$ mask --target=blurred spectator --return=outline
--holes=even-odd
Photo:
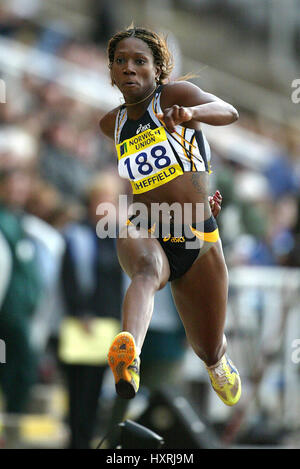
[[[71,200],[78,199],[92,174],[91,168],[88,167],[74,155],[77,142],[77,133],[76,129],[72,123],[62,120],[58,121],[48,129],[44,139],[45,145],[41,157],[41,175],[49,182],[57,187],[61,193]]]
[[[60,281],[61,263],[65,246],[65,242],[62,233],[67,224],[74,222],[82,218],[83,209],[82,205],[64,202],[62,197],[55,188],[37,177],[32,184],[30,196],[27,201],[26,208],[30,215],[26,215],[25,224],[26,232],[30,233],[35,242],[44,286],[43,291],[43,298],[33,318],[32,331],[32,341],[39,354],[39,381],[46,383],[54,382],[58,374],[56,353],[58,332],[63,308],[62,303]]]
[[[268,228],[269,232],[270,245],[276,259],[276,263],[283,266],[288,264],[288,260],[295,244],[294,234],[294,228],[297,222],[297,206],[296,199],[291,195],[286,195],[279,200],[275,206],[273,212],[273,216]]]
[[[264,137],[266,137],[275,143],[276,147],[272,151],[272,156],[268,163],[264,169],[263,173],[267,180],[269,185],[269,191],[275,201],[282,197],[295,194],[299,188],[299,184],[294,169],[295,162],[294,160],[295,146],[296,138],[295,140],[296,129],[292,129],[289,125],[281,125],[270,122],[261,122],[258,126],[257,131]]]
[[[292,267],[300,267],[300,198],[298,195],[298,198],[296,202],[297,204],[297,215],[295,223],[293,227],[292,232],[294,238],[292,239],[294,240],[292,248],[289,253],[289,255],[287,261],[287,265],[291,266]]]
[[[278,200],[280,197],[291,194],[295,194],[297,190],[297,183],[293,169],[292,165],[291,165],[287,154],[278,154],[274,159],[272,163],[267,167],[264,173],[269,183],[270,190],[275,200]]]
[[[69,203],[63,200],[63,196],[58,191],[55,187],[39,178],[36,178],[32,186],[30,196],[28,199],[26,206],[28,212],[44,221],[55,228],[59,231],[62,231],[67,224],[82,218],[84,210],[83,204],[79,201],[74,203]]]
[[[6,344],[6,364],[0,366],[0,384],[5,397],[6,411],[10,413],[21,413],[26,411],[32,385],[35,383],[37,371],[37,360],[30,339],[30,332],[31,320],[40,300],[42,288],[36,250],[32,239],[26,234],[23,224],[23,208],[28,197],[31,185],[31,176],[29,172],[21,167],[12,166],[0,169],[0,208],[1,270],[0,327],[1,338]]]
[[[37,48],[48,53],[56,54],[64,44],[70,40],[71,33],[70,29],[66,24],[66,23],[60,20],[56,20],[54,21],[49,21],[47,25],[43,29],[38,40]]]
[[[114,336],[119,330],[119,321],[121,313],[122,289],[122,276],[116,252],[115,239],[110,238],[98,239],[96,232],[96,225],[100,218],[96,214],[96,207],[103,202],[108,202],[116,205],[120,187],[120,181],[118,177],[110,173],[103,173],[90,184],[86,197],[87,209],[86,218],[78,223],[74,223],[67,227],[65,231],[66,249],[62,265],[62,293],[66,308],[66,317],[61,326],[60,343],[60,358],[63,363],[63,369],[66,377],[69,401],[68,420],[71,432],[70,449],[86,449],[90,447],[96,420],[98,402],[104,374],[107,367],[106,355],[109,344]],[[73,341],[78,340],[77,345]]]
[[[93,2],[95,25],[94,30],[92,34],[92,39],[94,43],[102,44],[105,48],[107,42],[114,33],[116,29],[116,19],[115,15],[117,14],[118,6],[113,2],[108,2],[104,0],[98,0]]]

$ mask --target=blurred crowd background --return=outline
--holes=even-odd
[[[145,25],[166,34],[176,62],[174,78],[189,72],[198,74],[192,81],[237,107],[241,119],[230,127],[218,128],[204,126],[212,151],[211,193],[218,188],[223,196],[222,212],[218,220],[232,283],[229,296],[228,333],[232,340],[234,357],[245,380],[245,400],[239,413],[223,409],[211,395],[207,381],[183,340],[168,290],[158,300],[149,347],[151,382],[161,375],[153,344],[160,350],[167,338],[179,354],[165,357],[166,369],[182,365],[185,395],[223,440],[252,444],[284,444],[299,447],[299,365],[292,361],[293,343],[299,337],[300,197],[300,128],[299,105],[292,98],[294,80],[300,77],[300,0],[277,1],[257,0],[142,0],[42,0],[0,1],[0,251],[1,255],[0,316],[0,338],[6,341],[6,364],[0,363],[2,447],[67,447],[73,416],[77,426],[80,412],[93,415],[96,435],[100,437],[111,424],[109,410],[118,422],[126,411],[113,401],[114,390],[104,362],[100,359],[103,376],[98,376],[100,367],[90,363],[63,363],[59,355],[63,317],[79,317],[83,328],[89,334],[92,318],[119,319],[122,297],[127,279],[123,278],[114,255],[114,246],[94,238],[97,221],[96,207],[102,200],[117,204],[119,194],[129,194],[128,184],[117,177],[114,146],[99,133],[98,121],[104,113],[122,102],[121,97],[111,86],[107,67],[106,46],[111,35],[130,24]],[[146,390],[137,402],[128,415],[134,417],[149,398]],[[78,381],[94,382],[93,396],[87,398],[88,390],[78,389]],[[73,434],[72,447],[86,446],[86,442],[78,442]],[[94,402],[90,410],[83,410],[87,401]],[[67,412],[71,401],[74,405],[71,417]]]

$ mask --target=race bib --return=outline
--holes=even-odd
[[[160,127],[153,130],[149,128],[143,132],[124,141],[116,146],[118,155],[119,165],[119,173],[121,177],[129,179],[132,185],[133,193],[142,193],[164,184],[184,173],[179,165],[168,141],[164,127]]]

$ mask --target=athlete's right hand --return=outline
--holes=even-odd
[[[221,193],[217,190],[213,196],[209,196],[208,198],[211,210],[214,217],[215,218],[218,216],[221,210],[222,198],[223,200]]]
[[[165,109],[162,113],[158,113],[157,116],[159,119],[163,121],[168,131],[172,133],[175,132],[175,127],[183,122],[187,122],[191,120],[193,115],[191,109],[192,108],[175,105]]]

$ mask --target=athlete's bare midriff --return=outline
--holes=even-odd
[[[196,204],[203,204],[204,210],[204,220],[211,216],[211,212],[208,200],[208,185],[209,175],[205,172],[185,172],[184,174],[176,178],[168,183],[154,189],[141,194],[135,194],[133,197],[133,202],[137,202],[145,204],[148,209],[148,214],[151,214],[151,204],[157,203],[158,204],[166,203],[170,206],[175,203],[179,203],[184,209],[184,204],[191,204],[192,212],[192,222],[203,220],[196,218]]]

